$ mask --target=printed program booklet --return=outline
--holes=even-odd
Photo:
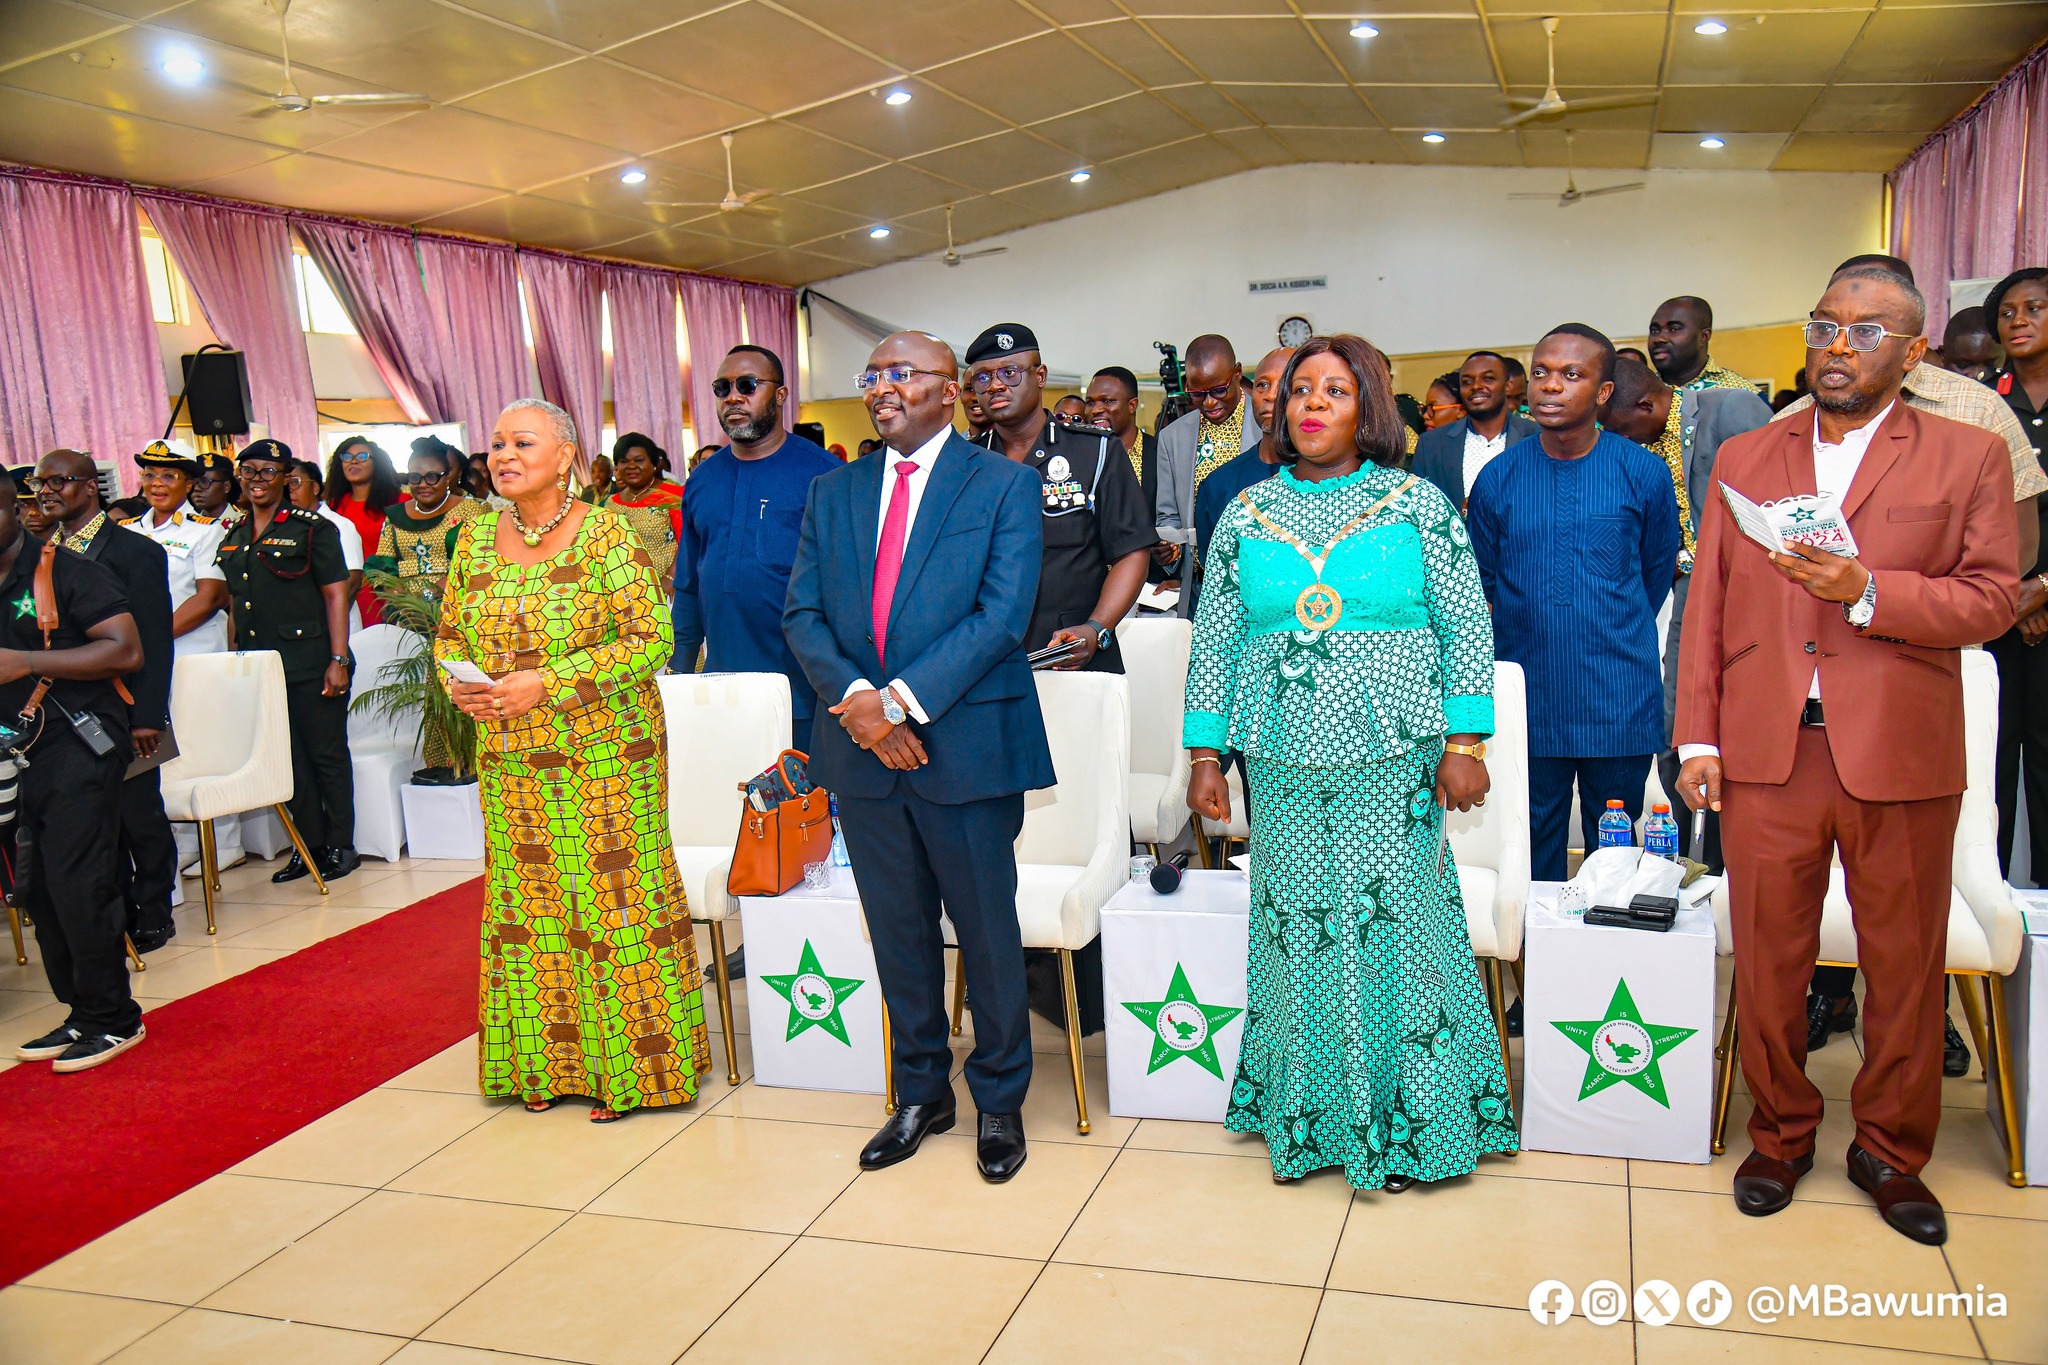
[[[1827,494],[1803,494],[1762,504],[1752,501],[1725,483],[1718,486],[1741,531],[1748,537],[1771,552],[1783,552],[1785,541],[1798,542],[1845,557],[1858,554],[1857,546],[1837,498]]]

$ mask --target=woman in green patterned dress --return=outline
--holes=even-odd
[[[1187,691],[1184,735],[1194,766],[1188,804],[1208,820],[1227,820],[1229,798],[1218,760],[1226,749],[1246,756],[1252,811],[1248,1010],[1226,1126],[1266,1137],[1276,1181],[1339,1165],[1356,1188],[1394,1190],[1472,1172],[1479,1154],[1518,1148],[1496,1035],[1471,950],[1454,863],[1441,842],[1445,806],[1469,810],[1488,790],[1481,740],[1492,731],[1493,646],[1487,606],[1461,518],[1436,488],[1398,468],[1405,444],[1385,362],[1359,337],[1314,338],[1293,357],[1283,381],[1282,472],[1244,492],[1217,523],[1206,562]]]
[[[486,1096],[519,1095],[537,1112],[572,1094],[593,1098],[592,1121],[607,1122],[635,1108],[688,1103],[710,1065],[694,937],[668,829],[666,738],[656,680],[673,653],[671,620],[646,552],[616,515],[569,497],[567,475],[576,452],[574,426],[562,408],[523,399],[504,410],[491,439],[491,475],[511,508],[486,512],[463,525],[452,558],[435,652],[439,660],[468,660],[496,680],[492,685],[449,682],[450,696],[478,721],[481,793],[487,831],[487,888],[482,930],[479,1079]]]

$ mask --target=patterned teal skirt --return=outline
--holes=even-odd
[[[1266,1136],[1275,1174],[1292,1177],[1340,1165],[1353,1187],[1377,1190],[1390,1172],[1432,1181],[1471,1173],[1481,1152],[1512,1153],[1519,1147],[1497,1035],[1473,957],[1452,855],[1445,850],[1441,879],[1436,871],[1441,812],[1432,795],[1440,745],[1431,744],[1370,765],[1310,769],[1256,758],[1247,760],[1253,810],[1247,1016],[1242,1050],[1226,1127]]]

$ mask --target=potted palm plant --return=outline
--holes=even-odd
[[[407,578],[371,569],[365,579],[383,603],[383,621],[404,631],[406,647],[359,690],[351,708],[390,722],[402,733],[410,722],[426,762],[400,790],[408,850],[416,858],[474,859],[483,857],[483,830],[476,770],[477,731],[473,719],[454,705],[441,683],[433,649],[442,602],[430,589],[440,585],[432,578]]]

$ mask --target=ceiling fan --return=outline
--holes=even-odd
[[[1511,199],[1534,200],[1555,199],[1558,207],[1568,207],[1586,198],[1639,190],[1645,187],[1645,182],[1630,182],[1582,190],[1576,186],[1573,160],[1574,132],[1568,128],[1565,132],[1567,148],[1567,185],[1563,192],[1554,196],[1547,192],[1517,192],[1507,195]]]
[[[350,93],[306,96],[297,89],[293,78],[289,52],[286,16],[292,0],[268,0],[278,17],[283,77],[282,87],[268,96],[269,103],[250,111],[251,116],[266,117],[281,113],[305,113],[317,106],[428,106],[433,102],[427,95],[420,93]]]
[[[724,152],[728,186],[726,195],[720,201],[671,201],[651,200],[645,201],[649,206],[668,207],[715,208],[725,213],[749,210],[764,213],[778,212],[775,208],[758,202],[771,196],[772,190],[752,190],[742,194],[737,191],[734,179],[732,156],[734,135],[729,132],[721,135],[720,139]]]
[[[1556,17],[1544,17],[1542,23],[1546,38],[1548,73],[1545,91],[1541,99],[1510,98],[1508,104],[1522,107],[1499,126],[1504,129],[1516,128],[1531,121],[1564,113],[1647,106],[1656,103],[1655,95],[1615,95],[1566,100],[1559,93],[1555,77],[1555,39],[1560,20]]]
[[[963,261],[1006,252],[1009,248],[1005,246],[988,247],[966,252],[959,251],[954,244],[953,223],[954,205],[948,204],[945,208],[947,247],[943,253],[932,253],[918,259],[938,262],[950,267],[958,267]]]

